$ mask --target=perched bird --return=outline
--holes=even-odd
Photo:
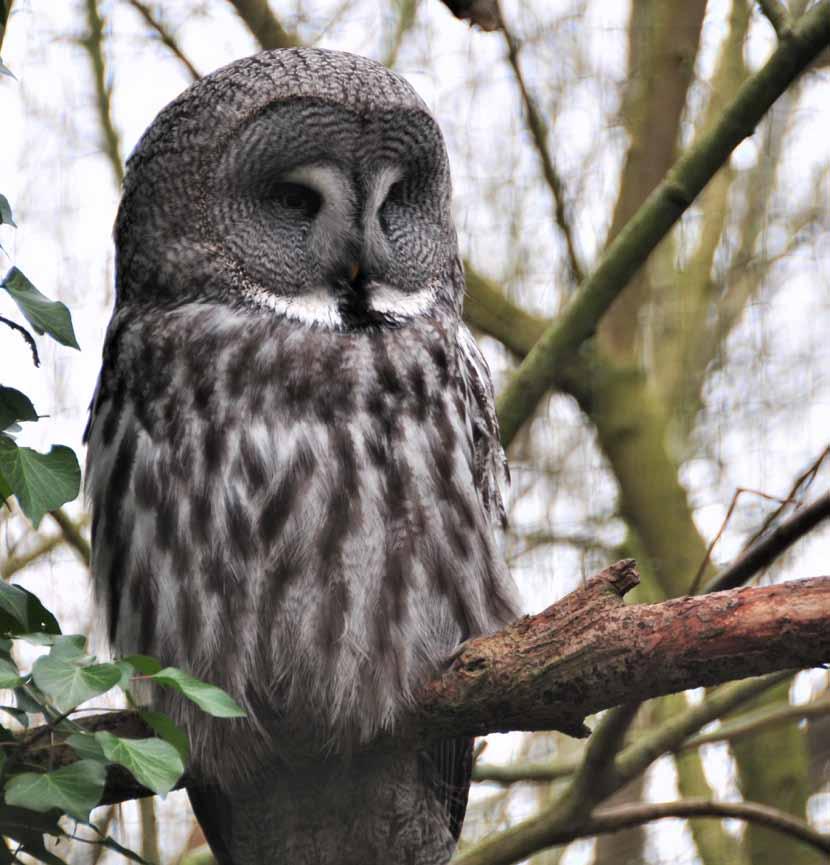
[[[464,283],[452,218],[448,158],[439,126],[409,83],[379,64],[347,53],[294,48],[260,54],[231,64],[196,83],[159,113],[130,158],[116,225],[116,299],[88,429],[87,489],[93,511],[93,582],[116,652],[149,654],[226,689],[248,712],[244,721],[213,720],[176,695],[161,695],[158,706],[186,728],[191,739],[190,801],[221,865],[391,865],[437,865],[449,861],[464,817],[471,769],[471,740],[444,741],[425,751],[372,744],[406,712],[414,693],[468,637],[497,629],[516,616],[513,587],[493,536],[504,514],[498,485],[504,468],[488,367],[461,318]]]

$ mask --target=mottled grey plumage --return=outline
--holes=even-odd
[[[93,567],[96,591],[117,651],[149,653],[226,688],[249,712],[246,721],[211,720],[175,695],[161,695],[160,707],[186,726],[191,736],[194,808],[222,865],[275,863],[439,865],[449,860],[466,806],[471,742],[441,742],[429,752],[373,752],[372,737],[393,727],[417,688],[468,636],[496,629],[515,615],[511,584],[492,534],[503,515],[498,485],[503,463],[487,366],[459,316],[464,284],[451,217],[448,161],[439,128],[409,84],[377,63],[342,53],[294,49],[265,53],[230,65],[194,85],[160,113],[131,156],[116,228],[117,298],[90,420],[87,486],[93,509]]]

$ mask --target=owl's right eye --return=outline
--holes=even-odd
[[[273,189],[270,197],[282,208],[310,218],[317,214],[322,204],[321,196],[314,190],[301,184],[280,182]]]

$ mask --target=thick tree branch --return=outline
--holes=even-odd
[[[815,666],[830,660],[830,578],[817,578],[761,588],[745,588],[699,597],[678,599],[659,604],[626,606],[621,597],[638,582],[634,563],[629,560],[612,565],[565,598],[535,616],[524,617],[497,634],[468,641],[444,673],[421,690],[413,716],[395,734],[421,743],[448,736],[475,735],[511,730],[560,730],[578,736],[588,735],[583,718],[603,709],[676,691],[770,672]],[[697,730],[699,726],[767,685],[763,681],[731,686],[739,697],[729,697],[722,707],[713,697],[684,717],[669,720],[656,738],[650,736],[625,750],[614,763],[615,784],[639,771],[658,754]],[[146,735],[134,713],[120,712],[85,720],[89,728],[117,730],[121,735]],[[141,788],[120,774],[112,778],[106,801],[121,801],[141,794]],[[47,752],[53,766],[72,760],[69,750],[59,747]],[[38,756],[32,752],[26,759],[28,765]]]
[[[302,44],[297,36],[284,28],[271,9],[267,0],[229,0],[239,16],[264,50],[272,49],[298,47]]]
[[[668,232],[740,142],[747,138],[772,104],[830,42],[830,0],[822,0],[800,19],[760,71],[746,81],[715,127],[683,155],[631,220],[610,245],[594,271],[583,284],[562,314],[528,354],[499,400],[499,412],[503,441],[507,446],[531,414],[551,383],[555,372],[595,330],[600,319],[653,249]]]
[[[413,729],[419,739],[466,733],[472,735],[511,730],[556,730],[579,735],[585,716],[609,707],[687,689],[787,669],[797,669],[823,664],[830,656],[830,577],[672,600],[660,604],[625,606],[621,596],[638,581],[631,560],[609,567],[573,593],[536,616],[524,618],[495,635],[469,641],[444,676],[430,683],[419,695],[419,709]]]

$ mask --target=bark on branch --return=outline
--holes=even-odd
[[[821,577],[760,588],[743,588],[697,597],[681,598],[654,605],[625,605],[623,595],[639,581],[633,560],[624,560],[605,569],[574,592],[537,615],[524,617],[497,634],[466,642],[445,672],[420,690],[416,710],[395,736],[425,742],[446,736],[475,735],[512,730],[560,730],[575,736],[588,735],[584,717],[619,704],[776,671],[806,668],[830,661],[830,577]],[[117,712],[86,719],[82,724],[91,729],[107,729],[125,736],[150,735],[133,712]],[[105,802],[117,802],[149,794],[123,773],[111,774]],[[27,755],[27,766],[40,758],[54,768],[75,759],[69,748],[61,745]]]

